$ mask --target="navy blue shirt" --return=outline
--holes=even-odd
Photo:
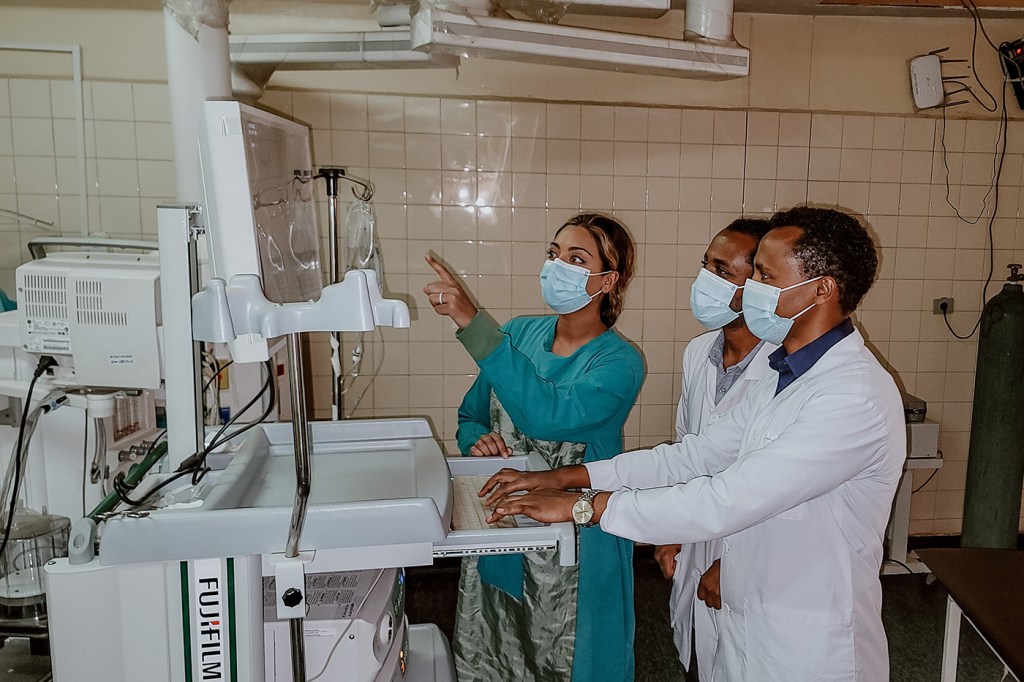
[[[829,331],[790,355],[786,351],[783,345],[769,355],[769,364],[771,368],[777,371],[779,376],[775,394],[776,396],[798,378],[808,371],[835,345],[854,331],[854,325],[849,316]]]

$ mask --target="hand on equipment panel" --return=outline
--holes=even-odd
[[[579,493],[552,489],[540,489],[521,495],[511,494],[504,496],[497,500],[494,510],[487,520],[488,523],[493,523],[507,516],[524,515],[541,522],[548,523],[571,521],[573,505],[580,497]]]
[[[660,568],[665,579],[672,579],[675,573],[677,562],[677,557],[683,546],[679,544],[671,545],[657,545],[654,551],[654,557]]]
[[[513,454],[512,450],[504,441],[500,434],[493,432],[483,435],[470,449],[470,454],[474,456],[500,456],[506,459]]]
[[[461,282],[441,263],[430,254],[426,254],[424,258],[440,279],[427,285],[423,290],[437,314],[449,316],[461,330],[470,324],[477,313],[477,309],[470,298]]]
[[[496,501],[510,493],[526,491],[531,491],[542,488],[560,488],[554,470],[533,472],[526,472],[508,468],[503,468],[490,477],[478,493],[480,497],[488,496],[484,504],[493,507]]]
[[[716,559],[705,573],[701,577],[698,585],[697,594],[698,599],[702,600],[709,608],[721,609],[722,605],[720,586],[720,571],[721,559]]]

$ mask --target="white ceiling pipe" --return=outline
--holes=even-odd
[[[379,26],[383,28],[394,27],[408,27],[411,22],[411,6],[408,4],[398,4],[396,5],[378,5],[375,11],[375,16]]]
[[[735,40],[733,36],[733,12],[734,4],[733,0],[686,0],[685,9],[685,35],[687,39],[702,39],[715,42],[734,44]]]
[[[198,171],[198,138],[201,104],[209,98],[228,98],[232,96],[227,24],[229,0],[184,1],[164,0],[164,21],[171,114],[172,135],[174,144],[177,201],[189,203],[199,203],[201,199]]]

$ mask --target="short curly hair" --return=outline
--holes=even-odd
[[[854,217],[838,210],[805,206],[799,206],[775,214],[769,221],[772,228],[792,226],[802,229],[803,233],[796,241],[793,247],[793,254],[799,263],[805,277],[831,276],[838,284],[840,306],[844,314],[852,313],[873,284],[878,266],[878,258],[875,244],[865,227]]]
[[[748,255],[747,260],[749,264],[753,264],[757,248],[757,245],[764,236],[772,227],[767,219],[755,218],[744,218],[742,217],[735,220],[726,227],[725,230],[740,234],[744,234],[753,237],[755,241],[754,249]]]

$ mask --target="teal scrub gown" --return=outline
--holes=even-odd
[[[554,551],[463,560],[453,645],[460,682],[518,680],[597,682],[632,680],[634,676],[633,641],[634,636],[632,542],[607,534],[598,527],[578,529],[578,566],[560,567]],[[478,363],[480,373],[459,407],[458,446],[464,455],[485,433],[498,432],[516,455],[539,452],[552,467],[610,458],[622,451],[622,428],[644,379],[641,355],[614,330],[608,330],[565,358],[552,352],[557,316],[515,318],[502,327],[483,311],[457,336]]]

